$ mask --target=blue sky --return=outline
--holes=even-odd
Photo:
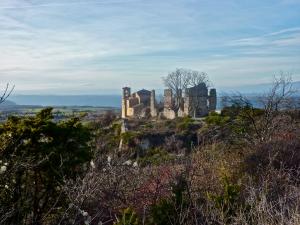
[[[16,94],[104,94],[117,93],[122,86],[129,85],[135,88],[163,88],[161,77],[176,68],[189,68],[206,72],[216,88],[224,88],[271,82],[273,75],[283,71],[292,72],[294,80],[300,80],[300,0],[156,0],[0,0],[0,84],[8,82],[16,84]]]

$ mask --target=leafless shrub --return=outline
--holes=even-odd
[[[15,87],[14,84],[11,88],[10,85],[11,84],[7,83],[5,89],[3,93],[0,97],[0,104],[4,102],[11,94],[13,91]]]
[[[291,74],[287,73],[281,72],[279,76],[280,77],[274,77],[273,85],[272,86],[269,92],[264,95],[260,99],[263,104],[266,111],[272,113],[270,112],[275,112],[283,109],[287,109],[291,108],[291,97],[298,91],[293,87],[293,83]]]
[[[251,100],[241,94],[238,94],[234,96],[225,96],[222,103],[228,107],[229,105],[233,106],[231,113],[236,113],[239,117],[239,121],[244,121],[240,125],[247,129],[251,132],[244,132],[240,134],[235,134],[237,139],[246,141],[253,146],[257,143],[263,143],[270,140],[275,137],[278,132],[290,127],[292,127],[299,111],[295,94],[297,90],[293,88],[293,83],[290,74],[281,73],[279,77],[274,77],[274,82],[270,90],[266,94]],[[259,109],[252,105],[252,101],[257,101],[259,104]],[[286,120],[283,124],[282,120]]]
[[[258,172],[262,169],[270,166],[275,169],[285,168],[286,169],[291,169],[295,170],[300,168],[300,144],[299,140],[296,139],[287,141],[285,140],[280,140],[274,141],[264,144],[257,146],[259,149],[249,156],[245,161],[250,171],[254,172]],[[299,175],[298,173],[294,176]]]
[[[245,199],[245,206],[239,210],[232,224],[240,224],[277,225],[281,224],[292,225],[299,224],[300,220],[300,191],[299,182],[295,182],[294,176],[294,172],[283,170],[273,170],[272,169],[265,171],[264,176],[261,176],[259,183],[250,180],[244,191]]]
[[[239,154],[234,155],[231,153],[221,151],[219,144],[215,144],[210,148],[207,146],[202,148],[199,152],[195,153],[191,159],[186,161],[184,177],[187,181],[188,203],[188,207],[183,211],[178,211],[179,218],[188,218],[184,224],[227,224],[244,225],[248,224],[271,225],[277,225],[281,224],[294,225],[299,224],[300,220],[300,197],[299,168],[289,169],[285,167],[275,168],[269,164],[268,166],[261,168],[260,172],[246,175],[245,173],[242,178],[238,172],[241,168],[243,164],[243,156],[237,157]],[[234,212],[229,218],[225,216],[223,210],[217,207],[214,202],[207,198],[207,193],[222,193],[222,183],[220,178],[227,176],[231,181],[239,183],[241,188],[240,197],[236,205],[237,207]]]
[[[110,224],[115,220],[120,211],[128,207],[132,207],[136,211],[143,217],[151,205],[155,204],[162,199],[170,194],[170,185],[177,174],[177,169],[167,166],[139,168],[136,162],[119,158],[114,160],[108,156],[108,161],[101,163],[95,163],[94,168],[91,168],[84,178],[79,179],[75,182],[66,181],[65,189],[70,203],[69,207],[61,221],[63,225],[67,219],[69,224],[71,219],[72,224],[81,224],[85,221],[89,224],[99,224],[100,222]]]

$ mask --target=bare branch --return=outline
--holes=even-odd
[[[6,87],[1,97],[0,98],[0,104],[4,102],[11,94],[13,91],[15,87],[15,86],[14,84],[11,88],[9,83],[6,84],[6,85]]]
[[[179,108],[182,101],[182,95],[186,88],[193,87],[203,83],[205,83],[208,87],[210,82],[206,73],[187,69],[180,68],[170,73],[165,77],[163,79],[164,83],[167,88],[171,89],[173,94],[174,94],[175,104],[174,109],[176,112]]]

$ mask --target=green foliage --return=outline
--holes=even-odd
[[[153,148],[148,150],[145,156],[139,159],[139,164],[143,166],[148,165],[158,165],[161,163],[165,162],[169,160],[172,160],[173,158],[168,152],[161,148]]]
[[[89,145],[90,137],[90,133],[88,129],[82,126],[78,118],[74,118],[64,122],[57,123],[53,122],[52,108],[44,109],[34,117],[11,117],[5,123],[0,126],[0,157],[1,161],[7,163],[7,171],[0,176],[0,185],[8,188],[0,189],[0,202],[1,210],[12,213],[8,216],[6,224],[39,224],[55,214],[60,212],[65,203],[61,189],[64,179],[70,179],[74,178],[83,171],[83,165],[91,159],[91,153]]]
[[[251,104],[247,103],[236,103],[229,107],[226,107],[222,110],[221,115],[224,118],[228,118],[229,123],[225,126],[227,133],[223,136],[230,140],[231,144],[235,143],[236,144],[243,144],[250,139],[260,138],[261,134],[265,128],[262,125],[262,121],[265,111],[261,109],[254,108]]]
[[[229,118],[234,119],[239,115],[240,111],[244,108],[243,107],[236,104],[234,104],[231,106],[224,107],[221,111],[221,116],[226,117],[231,117]]]
[[[174,121],[172,120],[166,120],[164,124],[164,126],[170,129],[175,129],[176,127],[176,125]]]
[[[126,132],[121,134],[121,138],[123,139],[124,144],[131,145],[133,144],[135,138],[138,137],[139,133],[137,132],[132,131],[128,131]]]
[[[112,126],[112,128],[116,135],[120,135],[121,131],[121,125],[122,127],[121,123],[113,123]]]
[[[263,115],[264,111],[260,109],[253,108],[247,107],[248,108],[243,108],[236,117],[234,121],[234,123],[232,127],[233,132],[239,135],[246,135],[254,137],[258,134],[259,131],[258,128],[259,123],[258,125],[259,118]]]
[[[176,127],[179,131],[183,131],[190,130],[192,128],[194,120],[191,117],[187,116],[181,119],[180,117],[180,121],[177,123]]]
[[[246,105],[236,103],[231,106],[225,107],[222,109],[221,114],[223,116],[227,116],[231,118],[231,119],[235,119],[240,116],[245,116],[249,114],[251,114],[254,116],[259,116],[263,114],[265,110],[261,109],[255,108],[250,104],[244,104]]]
[[[169,199],[162,199],[159,203],[151,207],[150,213],[149,224],[154,225],[165,225],[182,224],[182,219],[180,213],[188,208],[188,203],[186,193],[186,189],[187,187],[185,179],[183,177],[179,177],[177,183],[173,186],[172,191],[172,197]]]
[[[164,199],[162,200],[161,200],[159,204],[153,206],[151,210],[149,222],[149,224],[154,225],[169,225],[173,224],[172,221],[174,216],[176,216],[176,211],[174,206],[170,200]]]
[[[228,116],[223,116],[215,112],[210,113],[205,119],[205,122],[209,125],[223,126],[227,124],[230,120],[230,117]]]
[[[103,127],[103,125],[99,124],[96,126],[92,126],[93,133],[95,138],[94,144],[95,144],[95,152],[103,154],[108,152],[113,151],[118,147],[120,141],[121,125],[121,124],[117,122],[113,122],[110,127]]]
[[[237,214],[238,201],[240,197],[240,187],[239,185],[230,183],[228,178],[226,177],[224,178],[223,179],[223,193],[219,195],[208,194],[208,198],[213,201],[214,204],[217,209],[221,210],[225,221],[229,222],[231,217]]]
[[[121,218],[118,219],[117,222],[114,223],[114,225],[138,225],[140,224],[138,218],[138,217],[134,210],[130,208],[126,208],[122,213]]]
[[[154,128],[154,125],[150,123],[147,123],[145,126],[145,128],[150,129]]]

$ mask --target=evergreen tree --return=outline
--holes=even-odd
[[[44,224],[53,223],[56,216],[63,212],[66,203],[62,189],[64,179],[72,179],[82,172],[86,162],[90,161],[91,157],[91,150],[89,146],[90,136],[89,130],[82,125],[77,117],[67,121],[55,123],[53,120],[52,108],[44,109],[34,117],[10,117],[5,123],[0,126],[0,158],[1,162],[0,187],[0,204],[1,224]]]

